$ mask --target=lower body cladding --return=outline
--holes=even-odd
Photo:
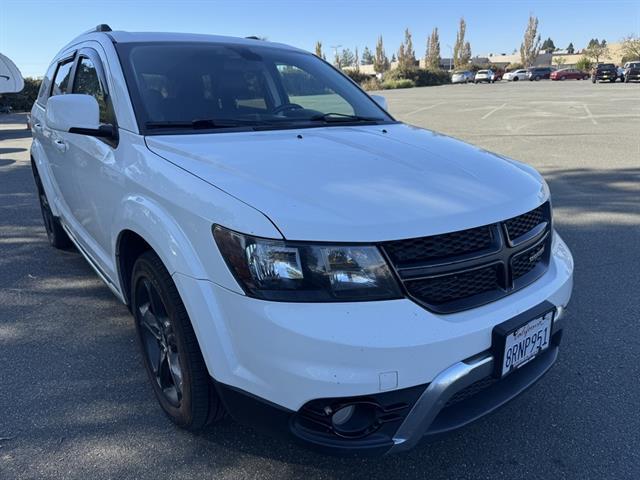
[[[563,312],[571,296],[573,261],[567,247],[556,233],[553,241],[549,267],[545,274],[528,287],[489,304],[458,313],[437,316],[408,299],[377,302],[314,304],[266,302],[235,293],[207,281],[174,274],[174,278],[193,322],[205,360],[228,412],[238,421],[283,432],[304,443],[331,453],[364,453],[377,455],[409,449],[425,437],[432,437],[460,427],[494,410],[519,394],[542,376],[556,360],[563,327]],[[503,376],[506,327],[519,327],[541,317],[550,318],[544,349],[509,373]]]

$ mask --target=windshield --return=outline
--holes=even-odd
[[[141,131],[148,133],[167,133],[166,129],[179,129],[183,131],[221,129],[294,128],[354,123],[394,122],[374,101],[347,78],[313,55],[307,53],[269,47],[211,43],[158,43],[118,44],[117,46]]]

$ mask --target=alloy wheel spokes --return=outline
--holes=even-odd
[[[181,401],[183,389],[183,375],[178,352],[177,343],[173,329],[160,295],[149,279],[143,278],[137,289],[138,320],[140,325],[144,349],[156,382],[169,402],[177,406]]]

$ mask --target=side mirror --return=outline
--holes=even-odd
[[[114,137],[115,133],[113,126],[109,125],[100,125],[99,118],[99,107],[96,99],[92,96],[84,94],[68,94],[64,95],[57,95],[49,98],[46,107],[46,124],[52,129],[65,132],[74,133],[98,137],[109,138]]]
[[[381,95],[377,95],[373,94],[375,95],[371,95],[371,97],[380,107],[386,111],[388,110],[388,108],[387,101],[385,97]]]

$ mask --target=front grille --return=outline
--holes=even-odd
[[[438,313],[451,313],[475,307],[499,299],[529,284],[539,277],[547,268],[550,256],[551,228],[551,210],[548,202],[533,210],[498,223],[440,235],[388,242],[381,245],[396,270],[409,296],[424,307]]]
[[[511,240],[514,240],[528,232],[538,225],[543,221],[543,205],[527,213],[510,219],[504,222],[508,235]]]
[[[512,270],[513,278],[517,279],[532,271],[535,267],[543,261],[544,257],[545,244],[541,243],[520,254],[513,257],[512,264]]]
[[[433,261],[456,256],[480,252],[490,248],[493,242],[493,238],[490,227],[486,226],[447,234],[390,242],[385,245],[386,252],[394,263],[405,264],[426,261]]]
[[[411,295],[422,299],[430,304],[438,305],[490,291],[500,288],[498,281],[498,265],[496,264],[464,272],[406,282],[405,285]]]

